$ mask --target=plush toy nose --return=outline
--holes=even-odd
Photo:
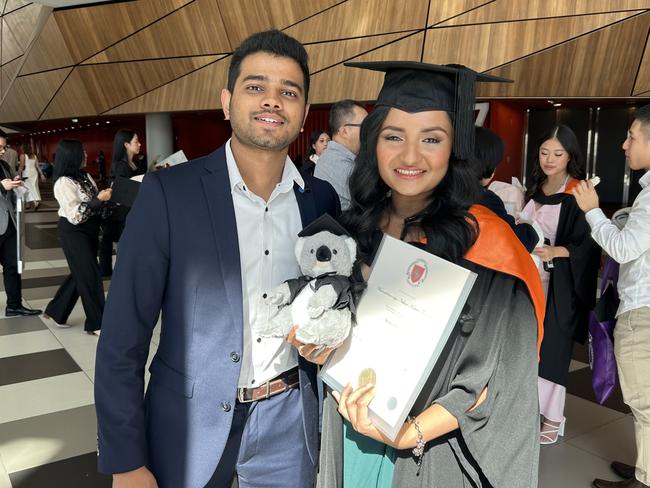
[[[326,246],[320,246],[317,250],[316,257],[318,262],[327,262],[331,260],[331,253],[330,249]]]

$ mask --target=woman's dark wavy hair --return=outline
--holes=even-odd
[[[56,151],[56,163],[53,172],[53,182],[62,177],[68,177],[74,179],[79,179],[86,173],[80,168],[84,157],[84,148],[82,143],[78,140],[64,139],[59,142]]]
[[[548,131],[539,139],[536,150],[536,157],[534,166],[531,177],[533,182],[530,189],[527,193],[527,200],[531,198],[541,187],[547,179],[547,177],[542,170],[539,159],[539,151],[542,145],[547,141],[553,139],[557,139],[569,155],[569,161],[567,167],[567,172],[572,178],[581,180],[585,178],[585,173],[583,169],[583,156],[576,135],[570,127],[560,124]]]
[[[127,129],[120,129],[115,134],[113,142],[112,165],[116,163],[121,161],[128,162],[128,157],[125,145],[125,143],[130,143],[133,138],[136,134],[134,131]]]
[[[309,149],[307,157],[307,159],[314,154],[315,154],[315,150],[313,147],[316,143],[320,137],[321,134],[326,134],[328,133],[324,130],[316,130],[311,133],[309,140]]]
[[[468,211],[469,207],[478,200],[479,184],[470,162],[456,159],[452,154],[450,159],[447,174],[432,192],[432,199],[428,206],[417,214],[408,218],[403,233],[402,239],[411,227],[418,226],[427,237],[426,249],[433,254],[453,262],[459,262],[477,238],[477,221]],[[361,146],[349,183],[352,203],[350,209],[341,216],[342,223],[357,240],[362,258],[367,258],[373,251],[373,235],[390,204],[389,188],[379,175],[376,148],[382,125],[390,109],[386,107],[378,107],[367,116],[361,126]]]

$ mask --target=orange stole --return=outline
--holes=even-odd
[[[508,224],[486,207],[479,205],[473,205],[468,211],[477,219],[479,226],[479,232],[475,244],[467,251],[465,258],[474,263],[518,278],[526,284],[534,307],[538,323],[538,353],[541,346],[544,331],[545,299],[541,280],[537,269],[530,255],[518,239]]]
[[[571,195],[573,195],[572,190],[578,185],[579,181],[580,180],[574,179],[573,178],[568,181],[564,191],[563,193]]]

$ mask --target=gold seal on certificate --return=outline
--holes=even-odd
[[[358,388],[371,384],[376,385],[376,373],[374,369],[370,368],[365,368],[360,372],[358,380]]]

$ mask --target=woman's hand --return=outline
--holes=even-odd
[[[301,356],[310,362],[321,365],[325,363],[329,356],[336,348],[329,348],[313,344],[306,344],[296,339],[296,334],[297,326],[294,326],[290,331],[286,339],[286,341],[293,345]]]
[[[569,257],[569,252],[567,248],[563,246],[548,246],[546,245],[542,247],[538,247],[533,250],[533,253],[541,258],[543,262],[548,262],[556,258]]]
[[[5,190],[8,191],[12,190],[17,187],[22,186],[23,182],[19,179],[12,179],[6,178],[0,181],[0,182]]]
[[[106,202],[110,200],[112,195],[112,190],[110,187],[99,192],[97,196],[98,200],[103,201],[101,202]]]

